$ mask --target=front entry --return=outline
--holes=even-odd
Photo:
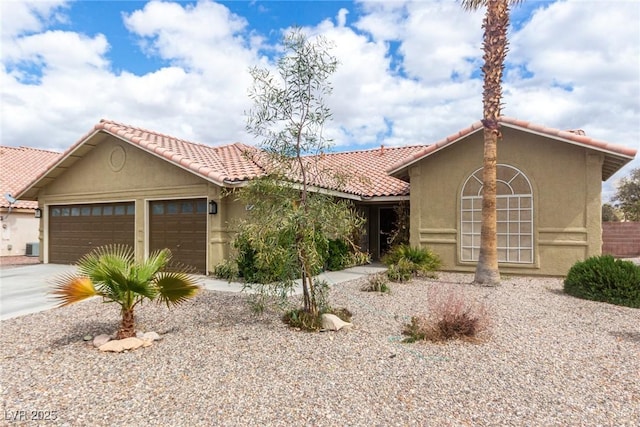
[[[379,210],[379,251],[380,257],[384,256],[391,246],[394,235],[396,232],[397,215],[394,208],[390,207],[381,207]]]

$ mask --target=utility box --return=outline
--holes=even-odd
[[[38,241],[33,243],[27,243],[26,246],[26,256],[32,256],[34,257],[39,256],[39,245]]]

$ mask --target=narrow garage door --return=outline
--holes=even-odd
[[[122,244],[134,247],[135,227],[135,209],[133,201],[122,203],[71,205],[51,206],[49,218],[49,263],[68,264],[74,263],[84,255],[97,247],[109,244]]]
[[[154,201],[150,202],[150,250],[153,251],[169,247],[173,256],[172,261],[193,267],[200,273],[206,273],[206,258],[207,204],[206,199],[185,199],[183,200],[176,200]]]

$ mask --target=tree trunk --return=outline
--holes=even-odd
[[[120,328],[117,334],[117,339],[121,339],[125,338],[134,337],[136,332],[135,333],[134,309],[122,309],[122,319]]]
[[[478,262],[476,269],[474,282],[478,284],[489,285],[497,285],[500,281],[500,276],[498,267],[497,244],[496,184],[497,146],[498,134],[494,131],[484,128],[484,133],[485,141],[484,145],[483,176],[482,216],[481,233],[481,244]]]
[[[508,0],[487,0],[487,9],[483,24],[484,32],[484,64],[482,68],[484,77],[483,90],[483,115],[484,137],[482,217],[481,232],[481,244],[474,282],[485,285],[497,285],[500,280],[497,255],[496,212],[496,184],[497,144],[501,136],[499,125],[499,120],[501,112],[501,83],[508,42],[506,35],[509,22]]]

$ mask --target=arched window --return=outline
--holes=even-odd
[[[499,164],[497,168],[497,239],[498,261],[508,263],[533,263],[533,198],[531,185],[527,177],[519,170],[509,165]],[[482,167],[468,177],[463,186],[461,197],[461,243],[460,248],[462,261],[477,261],[479,256],[482,209]]]

